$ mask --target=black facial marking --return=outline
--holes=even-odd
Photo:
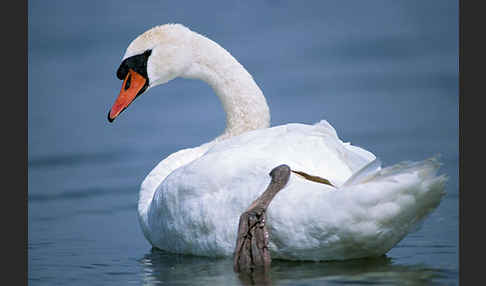
[[[131,69],[143,76],[147,81],[147,85],[149,80],[148,78],[147,71],[147,63],[148,59],[151,54],[152,50],[148,50],[144,52],[144,53],[130,57],[124,60],[121,64],[117,71],[117,77],[121,80],[123,80],[126,76],[128,74],[128,70]]]
[[[124,88],[126,90],[128,90],[130,86],[131,80],[131,74],[129,74]]]

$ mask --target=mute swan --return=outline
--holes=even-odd
[[[439,204],[444,192],[446,177],[436,175],[439,164],[434,158],[418,162],[404,162],[384,169],[373,154],[361,148],[341,141],[333,127],[326,120],[310,125],[296,123],[270,127],[270,112],[265,98],[252,77],[239,62],[218,44],[180,24],[168,24],[151,28],[129,43],[116,76],[123,81],[120,93],[108,114],[110,123],[138,96],[151,88],[179,77],[203,80],[211,86],[221,101],[226,114],[226,130],[213,140],[198,147],[180,150],[163,159],[147,176],[141,184],[138,205],[138,217],[144,236],[154,247],[172,252],[205,256],[231,256],[235,246],[239,216],[263,191],[270,181],[269,172],[276,166],[286,163],[293,171],[286,186],[275,198],[267,214],[272,257],[293,260],[339,260],[383,255],[402,239]],[[325,184],[309,178],[320,178],[329,183]]]

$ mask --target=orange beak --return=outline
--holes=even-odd
[[[146,80],[143,76],[131,69],[130,68],[122,85],[122,87],[118,97],[112,107],[108,115],[108,121],[111,122],[124,110],[130,105],[133,101],[143,90],[145,86]]]

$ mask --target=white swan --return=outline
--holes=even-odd
[[[436,175],[439,164],[433,159],[412,163],[408,162],[381,169],[379,162],[372,153],[340,140],[332,126],[324,120],[314,125],[290,124],[269,128],[270,114],[265,98],[249,73],[223,48],[209,39],[179,24],[168,24],[151,28],[131,42],[127,49],[117,73],[119,78],[124,80],[120,94],[108,115],[110,123],[139,95],[153,86],[165,83],[177,77],[200,79],[208,83],[219,97],[226,113],[226,128],[223,134],[212,141],[197,147],[178,151],[165,158],[150,172],[141,185],[138,206],[139,221],[146,239],[155,247],[172,252],[208,256],[231,256],[234,250],[239,216],[265,189],[270,182],[269,171],[281,164],[287,164],[291,169],[327,179],[333,186],[310,181],[295,173],[291,174],[288,184],[273,200],[267,213],[272,257],[296,260],[338,260],[382,255],[400,241],[409,231],[438,205],[444,193],[446,177]]]

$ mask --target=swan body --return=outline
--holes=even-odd
[[[232,256],[235,246],[239,216],[263,191],[270,182],[269,171],[281,164],[287,164],[291,169],[327,179],[332,185],[317,183],[293,172],[286,186],[273,200],[267,212],[267,219],[272,257],[295,260],[338,260],[383,255],[402,239],[438,205],[444,194],[446,177],[437,175],[439,164],[435,158],[417,162],[404,162],[384,169],[375,155],[361,148],[342,141],[332,126],[324,120],[313,125],[291,124],[270,127],[270,113],[263,94],[247,71],[225,50],[217,44],[179,24],[170,24],[153,28],[135,39],[127,49],[119,72],[125,81],[118,99],[108,116],[111,122],[127,106],[125,92],[139,92],[137,87],[126,87],[130,77],[141,74],[146,70],[146,76],[138,77],[147,86],[145,90],[179,76],[204,80],[211,85],[219,97],[226,112],[226,128],[222,135],[198,147],[181,150],[168,156],[152,170],[141,184],[138,206],[139,221],[146,239],[155,247],[172,252],[208,256]],[[129,62],[140,62],[140,55],[146,55],[141,68]]]

